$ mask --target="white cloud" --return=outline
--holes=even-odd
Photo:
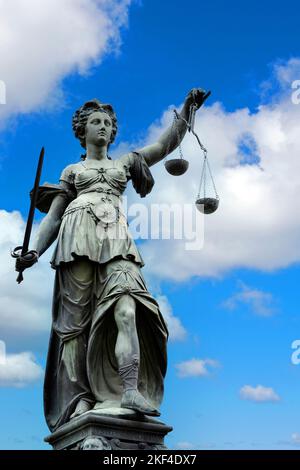
[[[300,201],[299,197],[300,183],[298,175],[300,171],[299,149],[300,145],[299,123],[300,117],[300,105],[293,105],[291,98],[291,84],[286,84],[290,95],[282,92],[275,102],[259,107],[257,112],[251,112],[247,109],[239,109],[228,113],[219,102],[204,108],[197,113],[195,128],[209,152],[210,163],[213,170],[220,199],[220,206],[217,212],[205,217],[205,237],[203,250],[189,251],[185,250],[186,240],[149,240],[142,245],[142,254],[149,271],[157,278],[183,281],[195,276],[219,276],[230,270],[243,267],[268,271],[286,267],[300,261]],[[151,203],[193,203],[197,194],[201,171],[202,155],[194,137],[188,134],[183,143],[183,152],[190,163],[189,171],[181,177],[170,176],[165,170],[162,162],[151,168],[156,181],[153,191],[144,202],[150,206]],[[172,120],[171,110],[163,114],[159,123],[151,126],[145,143],[153,143]],[[295,60],[275,70],[282,84],[284,72],[290,80],[300,77],[300,61]]]
[[[24,352],[17,354],[7,354],[5,363],[0,363],[0,387],[24,387],[40,379],[43,375],[43,370],[40,365],[37,364],[34,357],[32,353],[28,352]]]
[[[193,358],[193,359],[179,363],[175,365],[177,372],[178,377],[182,378],[191,377],[197,377],[206,376],[210,374],[209,367],[214,368],[219,367],[218,361],[211,359],[201,359]]]
[[[186,441],[182,441],[177,443],[175,448],[173,449],[182,450],[189,450],[196,449],[196,446],[190,442]]]
[[[171,341],[181,341],[185,340],[187,336],[187,332],[181,323],[180,319],[173,315],[173,311],[168,299],[165,295],[160,295],[156,297],[156,299],[159,305],[163,316],[166,322],[167,323]]]
[[[120,29],[127,24],[127,14],[131,0],[10,0],[0,0],[0,35],[1,49],[0,53],[1,73],[0,79],[6,83],[7,104],[0,107],[1,118],[17,113],[24,113],[37,110],[42,106],[57,103],[61,100],[63,94],[61,86],[61,80],[71,73],[86,74],[91,66],[99,64],[106,53],[119,50],[120,42]]]
[[[25,230],[25,224],[19,212],[14,212],[10,213],[0,209],[0,323],[1,339],[12,336],[22,338],[39,334],[48,331],[50,327],[51,317],[51,303],[54,273],[49,264],[49,259],[50,253],[43,256],[37,265],[29,269],[24,272],[24,281],[19,285],[16,281],[17,274],[14,270],[14,259],[10,257],[11,250],[22,243]]]
[[[241,388],[240,393],[240,398],[244,400],[247,400],[252,401],[257,403],[270,402],[277,402],[281,399],[280,398],[276,392],[271,388],[262,386],[263,385],[258,385],[255,387],[253,387],[249,385],[246,385]]]
[[[298,446],[300,446],[300,433],[293,433],[291,437],[291,439],[292,443]]]
[[[274,304],[274,299],[272,294],[270,293],[248,287],[248,286],[241,282],[239,282],[240,291],[229,298],[223,302],[223,306],[229,310],[233,310],[237,308],[239,304],[244,304],[249,305],[252,311],[259,316],[268,317],[272,316],[276,311]]]

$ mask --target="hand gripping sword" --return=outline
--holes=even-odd
[[[24,238],[22,246],[18,246],[12,251],[11,256],[17,258],[24,256],[28,253],[29,244],[32,228],[34,216],[35,209],[37,201],[40,180],[42,169],[44,157],[44,147],[42,147],[39,158],[37,168],[34,185],[31,195],[31,200],[26,227]],[[19,284],[23,281],[23,270],[20,270],[17,279],[16,279]]]

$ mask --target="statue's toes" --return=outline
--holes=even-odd
[[[74,412],[70,415],[70,419],[71,419],[75,418],[88,411],[91,409],[91,405],[87,402],[83,400],[81,400],[77,405]]]

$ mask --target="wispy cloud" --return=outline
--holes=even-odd
[[[279,395],[275,392],[273,388],[267,387],[260,385],[258,385],[255,387],[248,385],[244,385],[240,390],[240,399],[252,401],[258,403],[276,402],[280,401]]]
[[[219,367],[220,365],[218,361],[211,359],[200,359],[194,358],[187,361],[184,361],[175,365],[177,372],[178,377],[182,378],[193,377],[200,377],[209,375],[210,371],[209,369]]]
[[[182,325],[181,321],[178,317],[174,316],[173,312],[172,307],[168,299],[165,295],[158,295],[156,298],[161,310],[163,316],[168,326],[170,336],[170,340],[177,341],[184,341],[187,337],[187,332],[183,325]]]
[[[193,443],[186,441],[181,441],[183,442],[178,442],[174,448],[174,449],[183,450],[187,450],[196,449],[196,447]]]
[[[265,317],[269,317],[276,313],[275,302],[274,298],[272,294],[258,289],[252,288],[248,286],[242,282],[239,282],[239,291],[223,302],[222,306],[230,310],[235,310],[240,305],[248,305],[253,313],[257,315]]]

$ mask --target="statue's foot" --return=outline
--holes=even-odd
[[[71,413],[70,419],[72,419],[88,411],[92,408],[91,404],[86,401],[82,399],[77,403],[77,405],[72,415]]]
[[[153,416],[160,416],[160,412],[146,401],[144,397],[140,393],[137,389],[131,389],[127,390],[123,393],[121,404],[121,408],[128,408],[143,414]]]

